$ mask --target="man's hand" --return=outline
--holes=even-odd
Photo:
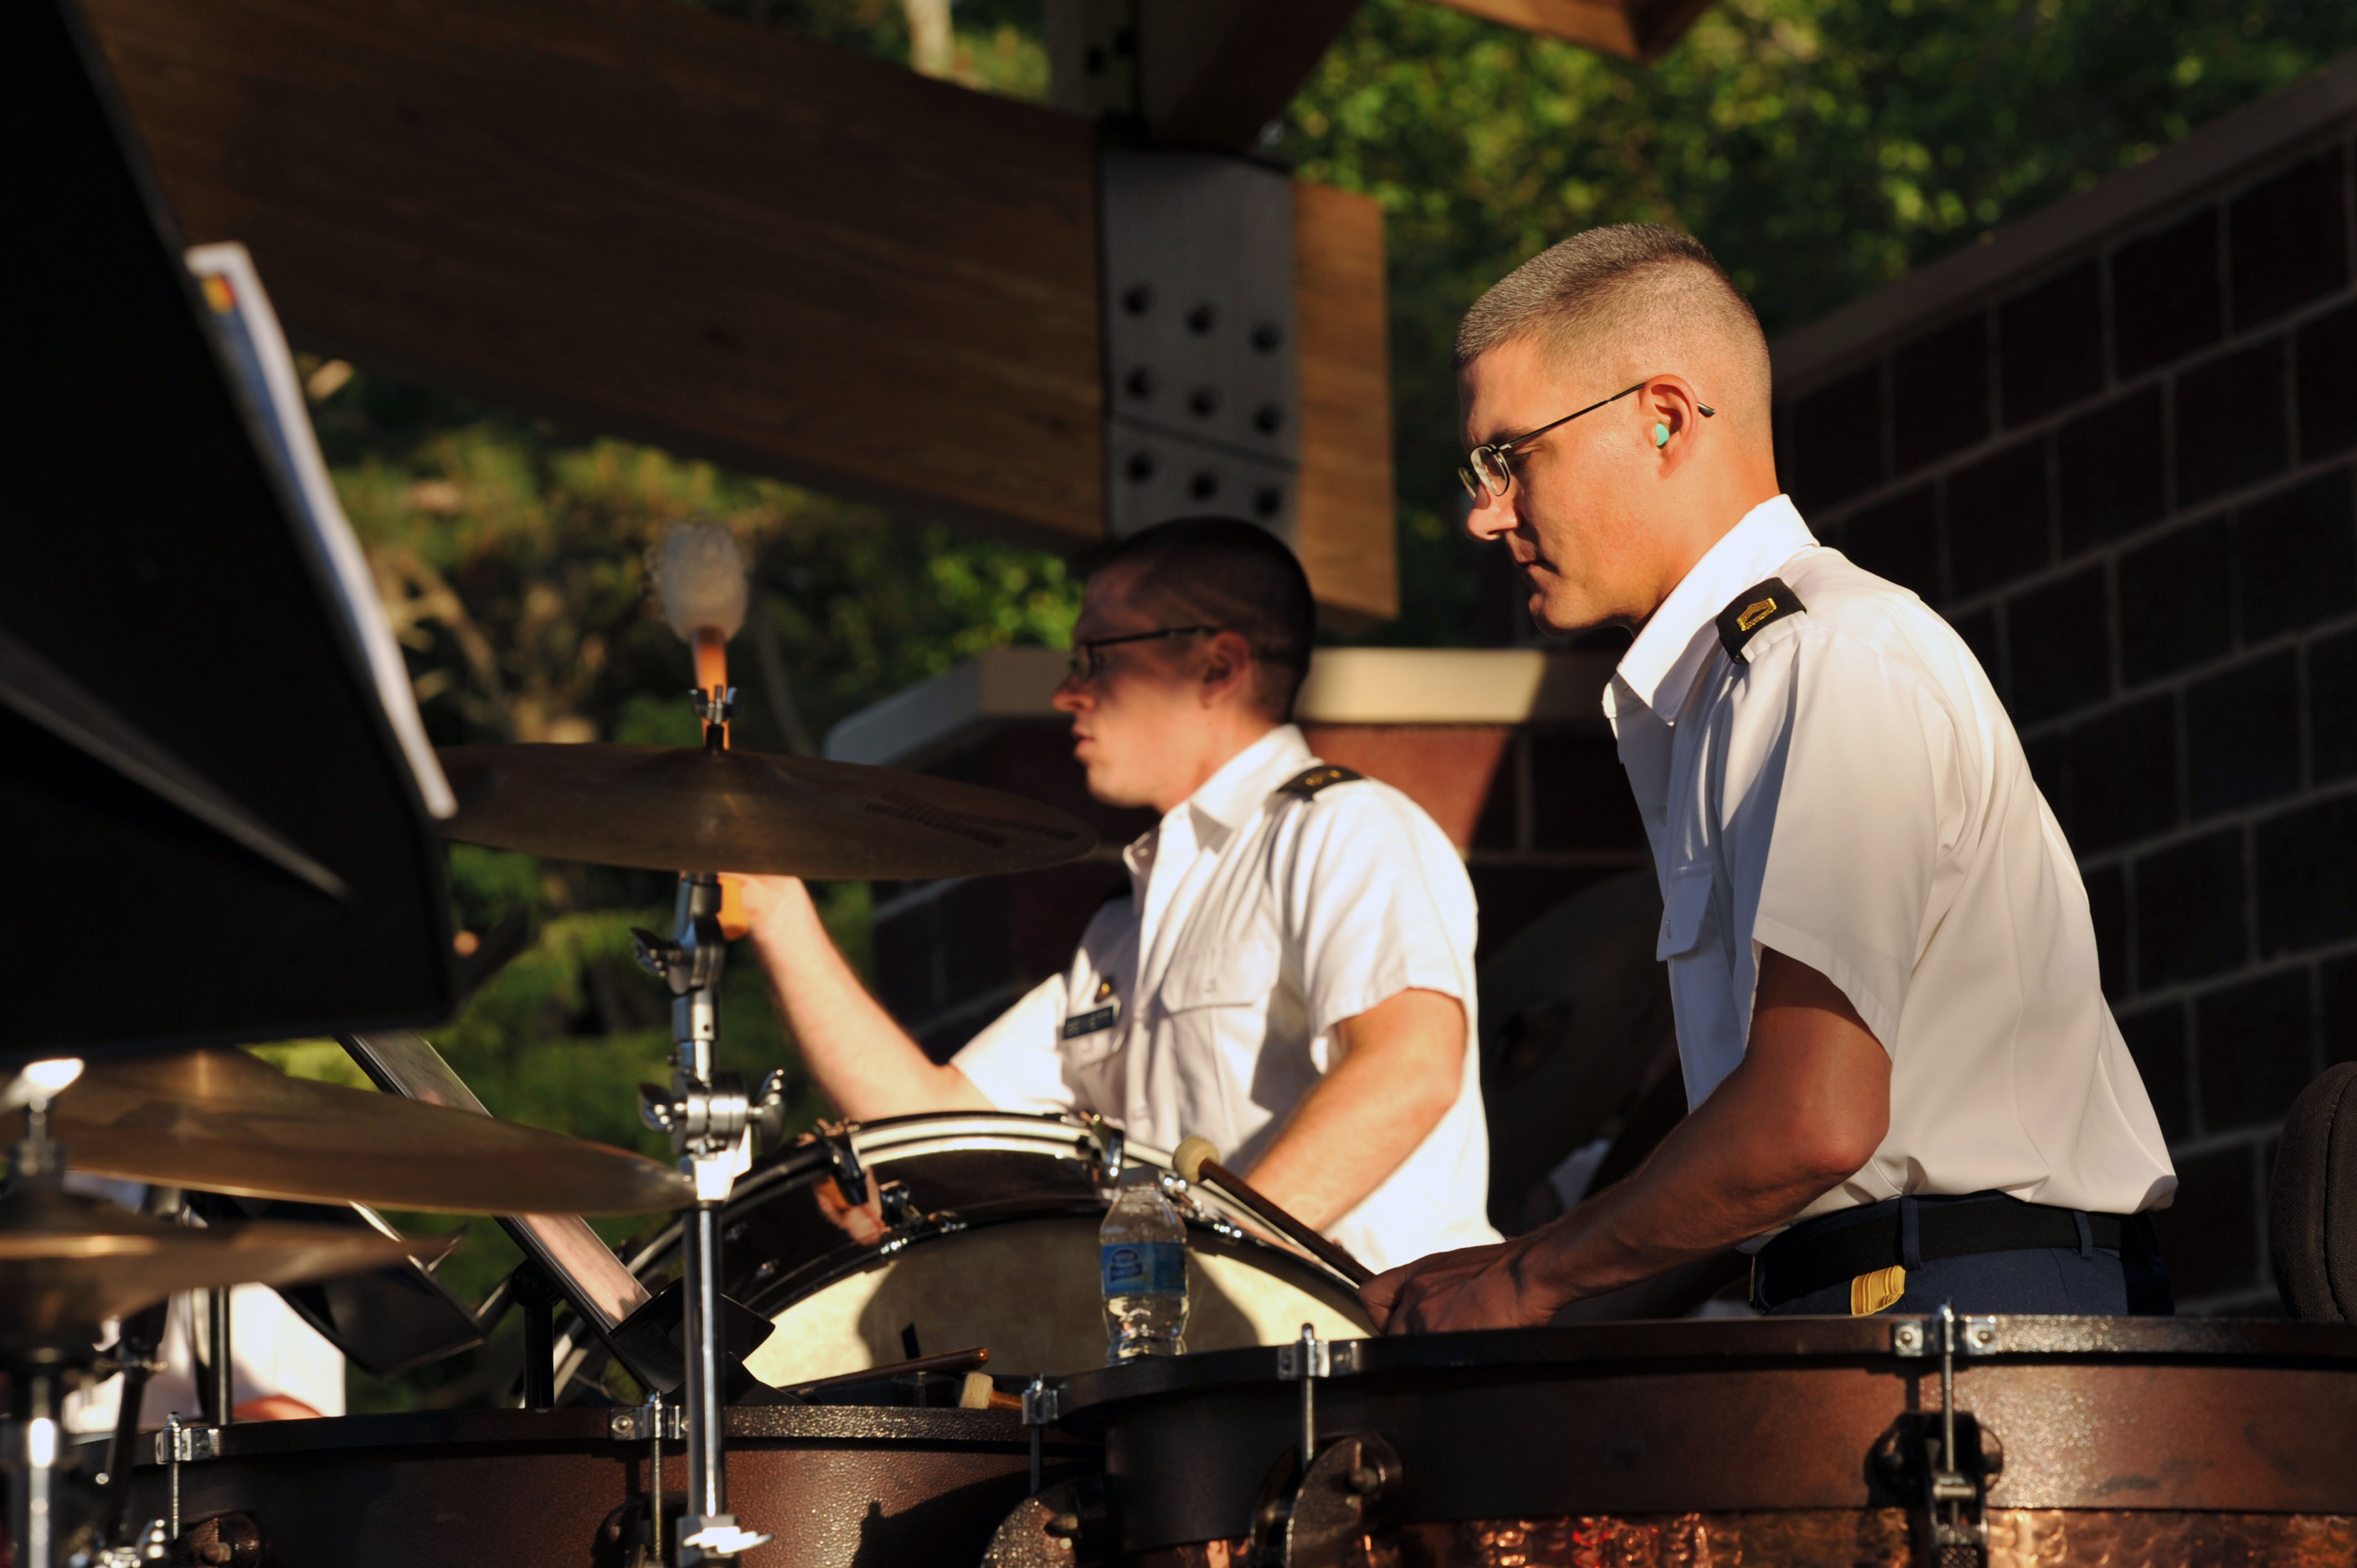
[[[1535,1231],[1495,1247],[1441,1254],[1386,1273],[1365,1286],[1361,1294],[1387,1334],[1545,1324],[1564,1305],[1628,1285],[1731,1247],[1788,1220],[1871,1158],[1888,1130],[1890,1059],[1839,989],[1817,971],[1783,954],[1764,949],[1746,1058],[1704,1103],[1688,1115],[1629,1178]]]
[[[1541,1312],[1539,1299],[1525,1287],[1521,1267],[1528,1239],[1516,1239],[1501,1243],[1435,1254],[1383,1273],[1361,1288],[1361,1296],[1381,1331],[1387,1333],[1444,1332],[1460,1329],[1542,1326],[1552,1316],[1553,1305]]]

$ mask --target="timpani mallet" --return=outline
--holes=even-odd
[[[1259,1219],[1361,1287],[1375,1277],[1374,1273],[1348,1251],[1266,1197],[1236,1174],[1218,1163],[1218,1147],[1201,1136],[1188,1136],[1173,1153],[1173,1168],[1188,1183],[1211,1186],[1247,1208]]]

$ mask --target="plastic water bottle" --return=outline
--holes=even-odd
[[[1108,1365],[1146,1355],[1184,1354],[1184,1332],[1189,1311],[1187,1258],[1183,1220],[1160,1190],[1157,1172],[1149,1167],[1132,1167],[1123,1173],[1122,1181],[1100,1231],[1101,1276],[1108,1333]]]

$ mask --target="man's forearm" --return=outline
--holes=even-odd
[[[770,977],[778,1006],[800,1049],[803,1064],[841,1114],[855,1121],[942,1110],[989,1109],[990,1101],[954,1067],[934,1063],[867,992],[834,945],[802,885],[781,881],[772,885],[750,939]]]
[[[1542,1325],[1562,1305],[1622,1287],[1718,1251],[1784,1222],[1869,1160],[1888,1129],[1890,1060],[1840,991],[1820,973],[1771,950],[1763,952],[1749,1047],[1743,1061],[1628,1179],[1540,1230],[1501,1244],[1438,1255],[1386,1273],[1365,1287],[1364,1299],[1388,1333]]]
[[[1682,1122],[1632,1176],[1534,1233],[1521,1272],[1548,1310],[1654,1277],[1674,1267],[1721,1253],[1790,1219],[1848,1172],[1793,1162],[1783,1140],[1745,1118],[1739,1088],[1735,1097],[1723,1090]]]
[[[1337,1027],[1341,1059],[1309,1092],[1249,1175],[1254,1186],[1275,1202],[1322,1232],[1358,1206],[1407,1158],[1445,1116],[1460,1089],[1466,1020],[1458,999],[1434,992],[1413,990],[1401,993]]]

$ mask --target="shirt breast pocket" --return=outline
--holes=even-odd
[[[1265,1005],[1276,985],[1279,956],[1274,943],[1254,942],[1197,950],[1174,959],[1157,992],[1162,1011],[1175,1017],[1211,1009]]]
[[[1656,960],[1672,961],[1694,955],[1717,930],[1712,915],[1713,875],[1709,865],[1680,868],[1673,872],[1664,893],[1663,916],[1657,944]]]

